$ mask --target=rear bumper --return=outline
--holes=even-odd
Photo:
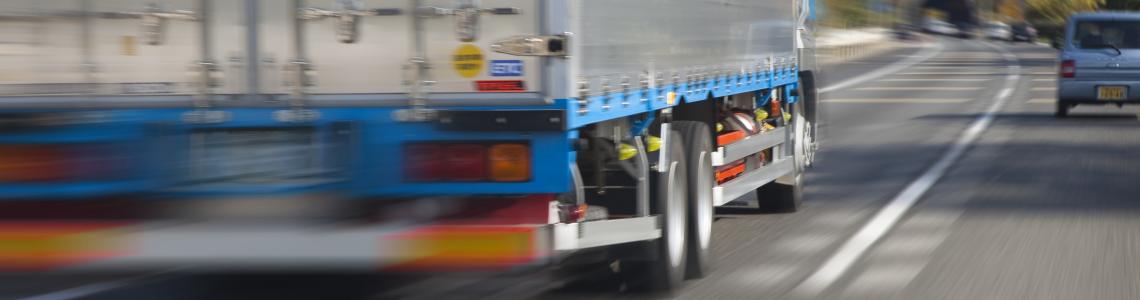
[[[350,226],[336,225],[309,226],[295,225],[252,226],[247,224],[150,222],[146,223],[82,223],[0,222],[0,272],[133,272],[177,269],[195,271],[341,271],[382,272],[496,271],[545,266],[557,262],[559,257],[581,249],[655,239],[660,236],[656,217],[643,217],[565,224],[493,225],[463,225],[433,224],[413,226],[389,225]]]
[[[1088,81],[1066,80],[1058,80],[1057,85],[1057,98],[1059,102],[1068,103],[1140,103],[1140,81]],[[1125,100],[1117,100],[1111,101],[1097,100],[1097,86],[1128,86],[1128,91]]]

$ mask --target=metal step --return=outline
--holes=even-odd
[[[776,129],[750,136],[742,140],[721,147],[713,153],[712,158],[713,167],[719,166],[742,159],[748,156],[784,143],[786,136],[786,127],[781,127]]]
[[[581,249],[655,239],[661,237],[661,231],[658,216],[648,216],[617,219],[593,221],[565,224],[554,224],[553,232],[554,240],[554,250],[560,251]]]
[[[785,158],[751,171],[746,172],[738,177],[713,188],[713,200],[715,206],[721,206],[734,200],[766,184],[771,182],[784,175],[791,173],[794,167],[794,160],[790,156]]]

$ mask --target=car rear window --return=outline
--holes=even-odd
[[[1078,21],[1076,25],[1072,43],[1079,48],[1104,48],[1104,45],[1111,45],[1121,49],[1140,49],[1140,21]]]

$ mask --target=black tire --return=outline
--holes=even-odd
[[[792,122],[787,125],[793,129],[793,140],[786,145],[793,147],[792,151],[793,167],[791,173],[780,178],[757,189],[759,210],[763,212],[786,213],[795,212],[799,210],[802,203],[804,180],[803,173],[805,169],[804,158],[804,152],[795,148],[796,142],[803,138],[807,132],[801,127],[797,127],[798,123],[804,121],[803,110],[803,102],[798,102],[791,108]]]
[[[1070,107],[1069,105],[1061,101],[1057,101],[1056,103],[1055,116],[1057,118],[1066,118],[1068,115]]]
[[[687,176],[683,137],[674,130],[667,139],[670,160],[669,171],[663,173],[653,170],[651,174],[653,194],[651,198],[650,214],[660,216],[662,237],[648,244],[656,259],[646,260],[627,260],[622,262],[622,272],[627,286],[630,290],[642,292],[668,292],[678,287],[684,279],[687,255],[687,247],[685,246],[687,209],[684,200],[687,195]]]
[[[690,121],[677,121],[672,123],[674,130],[680,134],[683,138],[688,173],[687,180],[688,191],[687,196],[688,203],[687,250],[688,257],[685,278],[690,279],[702,278],[706,276],[711,265],[709,252],[714,214],[714,208],[712,190],[716,183],[714,170],[711,161],[711,155],[713,151],[710,127],[705,123]]]
[[[800,98],[796,105],[800,105],[806,125],[805,137],[807,138],[805,153],[803,164],[805,168],[810,168],[813,164],[819,141],[818,124],[819,117],[818,106],[818,92],[813,71],[801,71],[799,75],[800,81]]]

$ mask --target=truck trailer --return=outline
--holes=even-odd
[[[646,290],[670,290],[687,278],[699,278],[709,273],[712,225],[716,208],[792,212],[801,206],[804,169],[811,164],[816,147],[815,66],[811,27],[811,0],[481,0],[5,0],[0,7],[0,244],[20,246],[0,248],[0,270],[74,272],[181,270],[351,270],[399,272],[527,269],[581,262],[588,251],[595,262],[620,264],[620,271]]]

